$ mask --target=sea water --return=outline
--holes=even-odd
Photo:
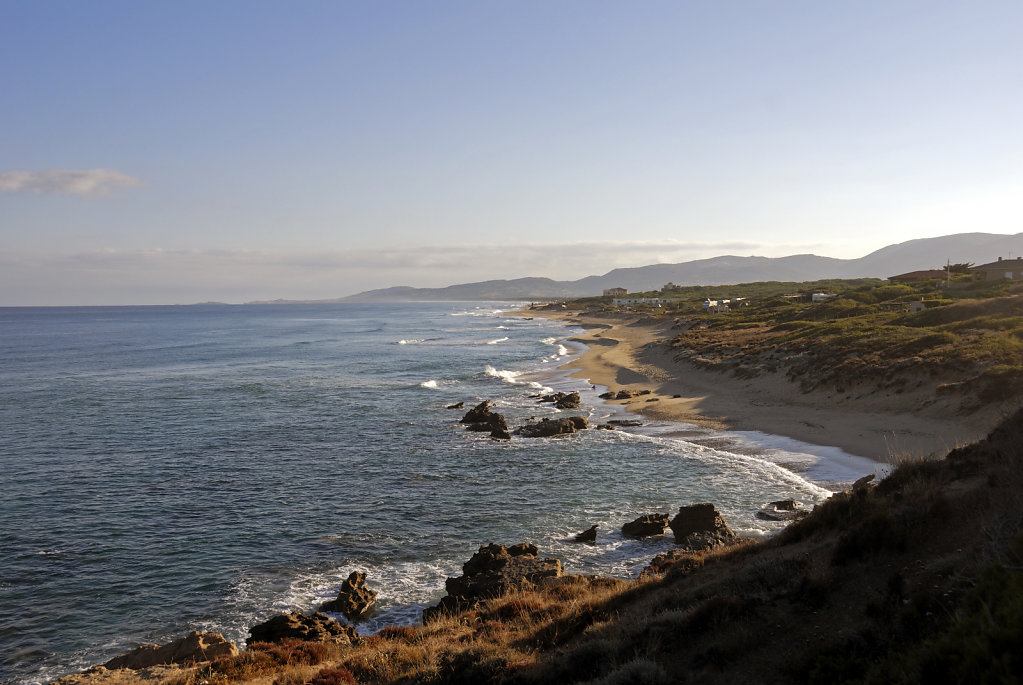
[[[811,507],[840,485],[875,469],[875,464],[839,451],[753,433],[724,435],[660,421],[618,431],[593,430],[557,438],[502,441],[464,430],[451,404],[493,400],[512,426],[562,413],[534,397],[539,392],[580,390],[591,423],[630,416],[596,398],[605,389],[568,376],[558,367],[581,351],[570,329],[552,321],[512,314],[516,303],[421,303],[0,309],[0,682],[41,682],[100,663],[141,643],[164,643],[195,629],[216,631],[243,644],[250,626],[284,610],[312,611],[334,595],[351,570],[361,570],[378,594],[376,614],[356,627],[363,633],[420,620],[423,608],[440,600],[445,582],[481,544],[534,542],[543,556],[561,558],[568,572],[634,577],[653,556],[671,547],[670,537],[634,541],[620,536],[620,525],[644,513],[673,513],[683,504],[712,501],[738,533],[761,537],[778,528],[754,516],[767,502],[792,497]],[[597,545],[578,545],[571,536],[596,523]]]

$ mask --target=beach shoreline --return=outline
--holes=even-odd
[[[968,417],[958,416],[946,406],[931,407],[927,413],[908,409],[922,403],[910,393],[895,400],[879,397],[874,400],[841,401],[823,392],[805,392],[779,372],[754,378],[738,378],[726,372],[701,368],[677,359],[669,344],[674,337],[671,320],[625,314],[530,309],[523,312],[584,329],[584,334],[565,336],[569,340],[586,345],[585,351],[560,368],[570,376],[615,391],[650,392],[627,399],[607,400],[609,404],[624,406],[627,411],[655,420],[671,421],[726,431],[752,431],[790,438],[813,445],[837,447],[849,454],[889,464],[912,459],[940,457],[955,447],[981,439],[1000,418],[994,410],[982,411]]]

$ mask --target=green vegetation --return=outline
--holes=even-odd
[[[630,314],[641,313],[674,321],[678,334],[673,343],[679,359],[746,378],[781,370],[807,390],[820,390],[853,397],[879,391],[901,393],[926,387],[934,395],[936,386],[955,387],[973,396],[962,407],[967,412],[1000,397],[1007,399],[1020,393],[1023,364],[1023,283],[1010,281],[971,281],[968,275],[956,275],[948,286],[943,280],[893,284],[875,279],[817,281],[806,283],[750,283],[727,286],[669,287],[668,292],[636,294],[670,298],[663,306],[632,305]],[[611,305],[611,298],[591,298],[574,303],[578,306],[610,313],[623,308]],[[718,300],[745,297],[718,311],[702,305],[705,299]],[[823,293],[831,296],[814,301],[812,293]]]

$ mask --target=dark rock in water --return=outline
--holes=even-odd
[[[452,613],[470,608],[481,600],[500,596],[512,590],[531,589],[549,580],[563,576],[564,572],[560,561],[556,559],[537,559],[537,547],[527,542],[510,547],[498,544],[482,545],[472,558],[463,565],[463,575],[456,578],[448,578],[446,582],[447,594],[436,607],[430,607],[424,610],[423,617],[424,623],[446,613]]]
[[[633,521],[622,525],[622,534],[626,536],[639,538],[663,534],[669,522],[669,516],[666,514],[650,514],[641,516]]]
[[[573,537],[573,541],[583,543],[593,543],[596,541],[597,529],[597,525],[594,525]]]
[[[584,417],[567,417],[558,419],[544,419],[536,423],[527,424],[517,429],[515,433],[524,437],[548,437],[565,434],[570,434],[588,428],[588,420]]]
[[[464,408],[464,402],[458,402],[458,403],[450,405],[445,408],[449,409],[460,409]]]
[[[131,651],[112,659],[103,665],[108,669],[131,669],[136,670],[164,664],[183,664],[210,661],[221,656],[234,656],[238,654],[238,650],[234,643],[228,641],[219,633],[193,631],[192,633],[162,646],[154,644],[142,645]]]
[[[793,521],[801,519],[809,515],[809,511],[799,507],[798,503],[793,499],[787,499],[773,502],[758,511],[755,515],[757,519],[772,521]]]
[[[608,424],[615,426],[630,427],[642,426],[643,425],[642,421],[638,420],[609,420]]]
[[[337,598],[321,605],[320,610],[341,613],[349,619],[354,620],[366,614],[374,604],[377,592],[365,587],[366,573],[352,572],[342,585]]]
[[[511,436],[504,415],[490,411],[491,404],[489,400],[485,400],[465,414],[459,423],[467,424],[467,430],[479,432],[490,432],[492,438],[510,440]]]
[[[567,393],[561,392],[539,396],[540,401],[553,403],[558,409],[578,409],[581,403],[581,398],[578,392]]]
[[[615,430],[615,426],[611,424],[607,423],[605,424],[599,424],[597,427],[598,430],[611,430],[611,431]]]
[[[460,423],[470,424],[479,423],[487,423],[492,412],[489,408],[493,405],[489,400],[485,400],[466,413],[460,421]]]
[[[671,520],[669,524],[679,545],[693,550],[701,550],[734,544],[739,540],[738,536],[732,531],[711,502],[680,507],[678,514]]]
[[[608,391],[597,396],[601,399],[608,400],[615,399],[616,396],[614,392]]]
[[[581,399],[578,392],[572,392],[557,399],[554,406],[559,409],[576,409],[580,407],[581,403]]]
[[[259,642],[277,643],[287,638],[294,638],[305,641],[320,642],[330,642],[347,645],[357,639],[357,632],[350,626],[343,626],[337,621],[319,612],[309,615],[297,612],[278,614],[265,622],[250,628],[247,646]]]

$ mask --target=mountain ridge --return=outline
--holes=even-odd
[[[910,271],[936,268],[947,263],[987,263],[1000,257],[1023,254],[1023,233],[1005,234],[972,232],[917,239],[886,246],[859,258],[844,259],[808,254],[773,257],[726,255],[678,263],[665,263],[614,269],[602,275],[593,275],[568,282],[545,277],[529,277],[457,284],[438,288],[420,288],[401,286],[366,291],[328,301],[345,302],[460,300],[557,299],[600,295],[604,289],[622,287],[632,292],[655,290],[669,282],[679,285],[718,285],[763,281],[805,281],[835,278],[885,278]]]

